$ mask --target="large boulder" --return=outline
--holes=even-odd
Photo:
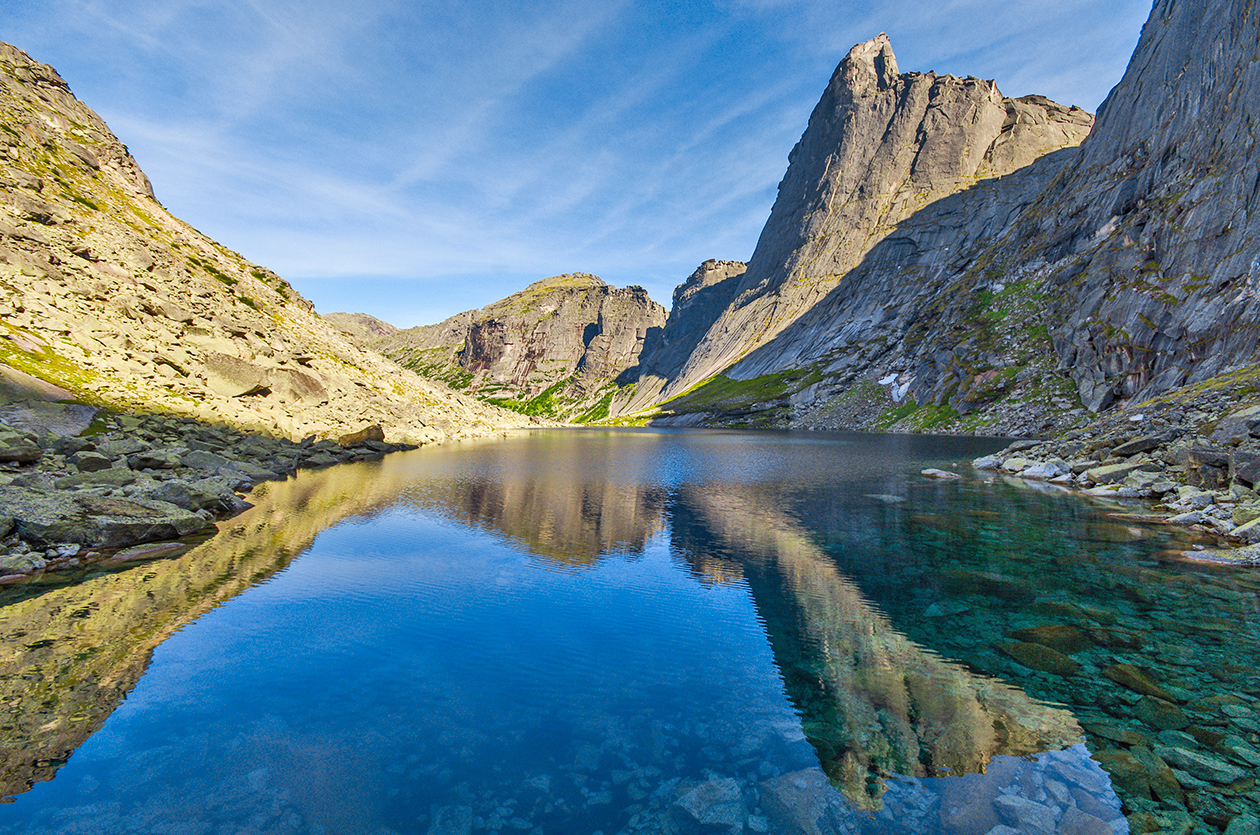
[[[219,394],[230,397],[238,397],[261,393],[267,390],[266,380],[267,374],[264,368],[231,355],[207,351],[205,363],[206,382],[210,389]]]
[[[40,491],[10,486],[0,486],[0,514],[12,517],[21,539],[40,547],[60,543],[74,543],[90,547],[117,548],[147,542],[175,539],[201,531],[210,523],[201,517],[167,502],[136,498],[125,499],[109,496]]]
[[[0,430],[0,462],[25,464],[37,461],[42,457],[43,453],[42,449],[28,438],[21,434],[10,430]]]

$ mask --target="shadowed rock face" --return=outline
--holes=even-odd
[[[368,424],[381,424],[391,440],[422,442],[486,432],[527,422],[423,379],[355,344],[315,314],[311,305],[276,274],[249,262],[173,217],[155,199],[149,182],[127,150],[98,115],[75,98],[57,72],[8,44],[0,44],[0,271],[0,397],[65,396],[128,409],[159,410],[295,439],[314,433],[333,438]]]
[[[674,291],[672,304],[667,321],[662,329],[650,330],[637,367],[628,369],[619,382],[638,382],[632,399],[620,408],[620,412],[629,412],[651,404],[668,382],[679,374],[706,332],[730,304],[739,285],[739,278],[748,270],[745,262],[719,261],[711,259],[703,263]]]
[[[1047,280],[1050,330],[1062,367],[1070,369],[1086,405],[1098,410],[1118,399],[1143,399],[1176,386],[1201,381],[1257,357],[1260,350],[1260,153],[1255,128],[1260,118],[1260,10],[1254,0],[1158,0],[1123,79],[1100,108],[1098,127],[1068,173],[1054,183],[997,256],[1009,264],[1040,257],[1054,263]]]
[[[501,397],[524,403],[548,391],[547,403],[531,404],[530,411],[564,418],[581,413],[614,389],[613,383],[629,369],[637,367],[647,339],[665,325],[666,311],[640,287],[614,288],[593,275],[573,274],[552,277],[532,284],[523,291],[479,310],[464,312],[435,325],[406,329],[374,338],[368,343],[410,368],[485,397]]]
[[[1089,131],[1093,119],[1080,109],[1063,107],[1040,97],[1004,98],[992,82],[926,73],[899,74],[889,40],[884,35],[854,48],[838,67],[791,159],[772,212],[730,306],[712,325],[681,372],[665,389],[666,396],[682,391],[767,342],[838,286],[870,250],[907,218],[926,205],[988,178],[1005,175],[1052,151],[1078,144]]]
[[[1260,220],[1260,165],[1254,129],[1260,97],[1260,15],[1253,0],[1163,0],[1157,2],[1124,78],[1104,103],[1090,137],[1088,116],[1035,97],[1005,100],[986,82],[910,74],[896,77],[885,38],[858,46],[841,64],[793,155],[770,220],[730,306],[716,321],[664,395],[676,394],[717,372],[742,382],[804,368],[816,374],[776,402],[764,425],[861,429],[885,413],[881,428],[950,428],[1011,434],[1048,433],[1077,423],[1082,415],[1217,377],[1260,359]],[[687,415],[690,423],[745,421],[738,409]],[[918,418],[898,418],[892,408],[925,408]]]

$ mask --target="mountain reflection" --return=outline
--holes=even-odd
[[[976,675],[905,638],[813,542],[797,522],[775,508],[768,492],[728,485],[682,490],[671,508],[672,544],[688,562],[711,560],[716,549],[719,563],[739,562],[762,617],[789,696],[801,712],[804,731],[828,776],[858,807],[878,809],[885,779],[893,775],[935,777],[984,772],[995,755],[1021,756],[1067,748],[1082,740],[1082,731],[1070,712],[1035,701],[1018,689],[998,680]]]
[[[14,586],[0,591],[0,703],[6,706],[0,732],[0,797],[15,794],[52,777],[74,750],[100,727],[145,672],[152,650],[174,631],[285,567],[328,527],[350,516],[368,513],[394,500],[407,471],[389,459],[385,462],[337,466],[329,470],[300,472],[295,479],[262,484],[249,496],[255,507],[221,525],[219,535],[180,557],[138,564],[108,573],[99,566],[84,577],[59,578],[51,574],[43,583]]]
[[[617,445],[585,446],[576,432],[540,438],[533,454],[524,457],[516,446],[485,442],[427,450],[419,471],[401,496],[406,501],[514,541],[534,555],[563,567],[592,565],[610,554],[640,555],[648,539],[662,530],[667,491],[647,478],[659,437],[648,434],[621,436]]]
[[[648,476],[661,452],[660,435],[622,436],[617,443],[574,446],[582,436],[560,433],[525,454],[514,446],[482,442],[388,457],[382,462],[301,473],[296,479],[263,485],[250,498],[257,506],[226,524],[219,536],[181,557],[144,564],[33,594],[31,588],[6,590],[0,598],[5,628],[0,643],[0,700],[9,707],[0,738],[0,793],[14,794],[52,776],[79,744],[97,729],[142,676],[153,648],[176,629],[288,565],[323,530],[346,518],[407,504],[504,536],[536,556],[567,568],[592,565],[609,554],[640,554],[649,539],[668,528],[674,553],[706,582],[746,581],[764,621],[774,657],[826,775],[860,808],[877,809],[889,775],[939,776],[983,772],[996,755],[1023,755],[1069,747],[1082,738],[1071,713],[1035,701],[1019,690],[946,661],[903,636],[811,540],[809,531],[777,505],[778,490],[729,480],[679,487]]]

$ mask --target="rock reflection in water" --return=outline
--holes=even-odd
[[[624,448],[608,446],[584,447],[575,435],[554,437],[541,447],[537,456],[520,456],[518,448],[489,441],[431,450],[423,468],[434,476],[412,480],[401,497],[423,508],[438,510],[448,517],[503,536],[526,547],[531,553],[562,566],[587,566],[611,554],[641,554],[648,539],[661,530],[668,490],[645,477],[661,436],[646,434],[624,436]],[[475,456],[478,463],[471,472],[457,466],[453,477],[446,466],[451,460]]]
[[[589,433],[551,433],[519,447],[481,443],[389,457],[384,462],[306,474],[253,496],[258,507],[229,524],[230,531],[182,558],[140,566],[13,602],[1,609],[6,625],[0,684],[16,712],[4,736],[7,792],[49,777],[76,746],[97,728],[140,676],[153,647],[183,624],[284,567],[324,529],[345,518],[403,504],[490,532],[579,578],[619,564],[609,556],[643,556],[671,570],[670,551],[707,584],[750,591],[787,690],[822,769],[798,770],[812,760],[771,675],[771,693],[788,729],[738,724],[747,708],[737,687],[694,707],[685,721],[661,723],[646,709],[625,718],[608,714],[601,702],[548,700],[559,711],[545,734],[526,700],[480,720],[464,698],[444,704],[452,713],[434,725],[388,731],[399,698],[430,686],[401,674],[388,695],[368,687],[370,703],[354,708],[358,729],[369,715],[383,717],[379,731],[333,733],[309,751],[292,730],[277,731],[275,745],[251,730],[235,755],[266,764],[230,785],[195,763],[178,764],[202,797],[235,809],[253,795],[288,799],[270,831],[316,831],[288,821],[338,820],[332,831],[359,831],[354,809],[379,801],[374,780],[393,781],[402,808],[420,798],[421,832],[517,820],[542,832],[563,819],[608,832],[690,832],[730,818],[732,831],[798,833],[958,833],[983,835],[1000,824],[1021,831],[1125,831],[1107,776],[1090,759],[1073,716],[1000,681],[975,674],[906,638],[848,577],[791,510],[792,484],[829,489],[830,463],[782,480],[765,449],[736,448],[713,464],[712,452],[654,432],[597,443]],[[505,754],[533,746],[535,736],[574,748],[525,780],[516,772],[536,765]],[[181,732],[193,748],[198,733],[212,741],[232,731],[230,719]],[[140,790],[152,815],[179,808],[180,797]],[[707,651],[735,670],[740,664],[713,626]],[[397,749],[400,736],[419,739],[403,765],[373,754]],[[897,478],[883,473],[857,494],[900,492]],[[624,692],[653,685],[628,679],[612,689]],[[639,644],[662,639],[645,630]]]
[[[24,791],[36,782],[50,779],[80,743],[95,732],[145,672],[152,650],[178,628],[285,567],[325,529],[348,516],[367,513],[395,498],[407,474],[394,457],[385,462],[345,465],[322,471],[303,471],[287,481],[262,483],[249,497],[257,506],[222,524],[219,535],[178,558],[148,562],[111,571],[101,566],[74,577],[49,576],[39,581],[0,590],[0,703],[6,706],[0,733],[0,797]]]
[[[1082,740],[1082,731],[1070,712],[1033,700],[1016,688],[944,660],[902,636],[816,546],[798,524],[753,489],[710,485],[682,491],[672,509],[673,545],[693,562],[717,549],[723,560],[740,562],[763,618],[790,696],[801,711],[804,730],[832,781],[860,808],[879,809],[892,775],[927,777],[985,773],[996,755],[1022,756],[1070,748]],[[1094,766],[1088,790],[1106,795],[1108,779]],[[1003,773],[990,781],[993,794],[1008,781]]]

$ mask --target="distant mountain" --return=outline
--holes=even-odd
[[[607,417],[611,402],[622,392],[617,381],[637,365],[646,340],[665,325],[666,313],[641,287],[613,288],[594,275],[575,273],[546,278],[509,297],[484,308],[460,313],[438,324],[385,333],[366,339],[366,343],[407,367],[488,401],[532,415],[587,422]],[[337,314],[327,318],[350,333],[361,333],[369,316]]]
[[[366,343],[376,339],[394,334],[399,330],[397,327],[364,313],[355,313],[336,312],[324,314],[323,318],[348,335],[355,337]]]
[[[489,431],[523,422],[521,416],[498,410],[418,376],[355,344],[313,312],[313,307],[279,276],[214,242],[167,212],[154,198],[150,182],[99,116],[75,98],[57,72],[10,45],[0,45],[0,332],[0,374],[17,393],[56,385],[81,400],[124,408],[164,411],[292,438],[313,434],[335,437],[371,424],[381,424],[390,440],[422,442]]]

